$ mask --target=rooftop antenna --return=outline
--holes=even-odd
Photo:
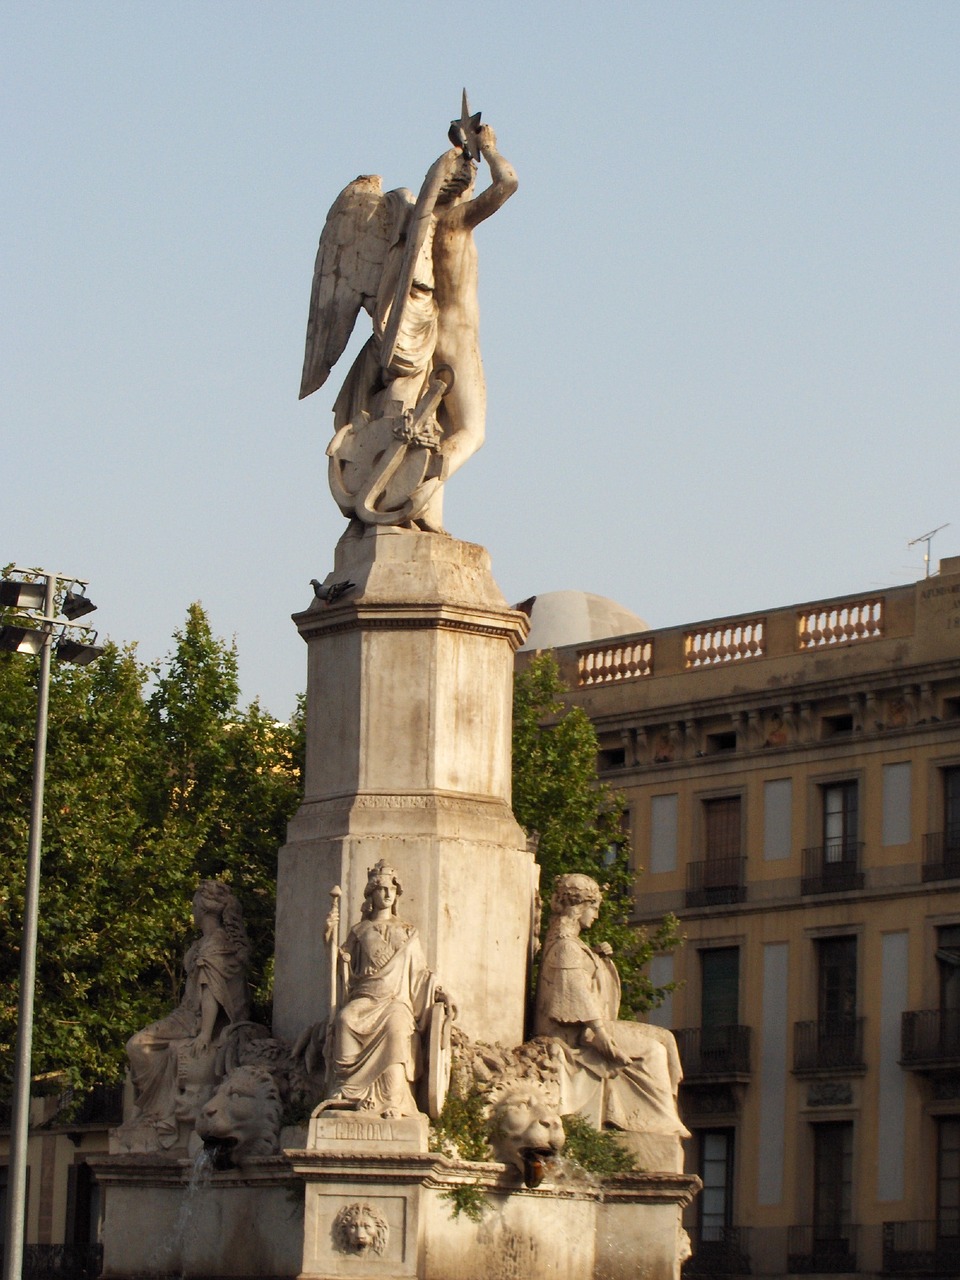
[[[948,522],[912,540],[908,541],[907,546],[911,547],[916,544],[922,542],[926,543],[926,548],[924,556],[925,570],[925,578],[929,578],[930,574],[930,546],[933,536],[940,531],[949,526]]]

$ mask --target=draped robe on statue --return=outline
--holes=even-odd
[[[127,1049],[137,1108],[141,1117],[151,1119],[157,1127],[163,1146],[176,1139],[178,1117],[176,1108],[184,1109],[185,1099],[178,1099],[178,1059],[181,1048],[197,1038],[201,1029],[201,1004],[204,991],[208,990],[218,1005],[218,1013],[213,1032],[214,1039],[225,1025],[249,1018],[249,999],[245,973],[245,958],[239,954],[236,941],[221,927],[195,941],[185,955],[186,984],[183,1000],[172,1013],[135,1034],[128,1042]],[[210,1054],[208,1075],[212,1084],[213,1054]]]
[[[556,1037],[570,1047],[570,1061],[561,1078],[561,1108],[564,1113],[578,1112],[598,1128],[610,1126],[629,1132],[680,1138],[690,1136],[679,1117],[676,1098],[682,1073],[675,1041],[670,1031],[651,1025],[617,1019],[620,1001],[620,979],[612,959],[599,954],[580,940],[575,922],[559,917],[554,921],[544,946],[537,995],[535,1033]],[[591,1045],[590,1023],[598,1023],[630,1062],[622,1065],[611,1061]]]
[[[362,920],[352,928],[340,955],[349,963],[348,1000],[338,1013],[333,1028],[332,1065],[332,1089],[335,1095],[357,1103],[362,1107],[412,1116],[418,1111],[411,1089],[421,1071],[421,1034],[437,990],[436,978],[427,967],[416,928],[395,918],[384,921]]]

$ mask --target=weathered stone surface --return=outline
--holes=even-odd
[[[240,1066],[227,1075],[200,1113],[196,1126],[196,1133],[203,1144],[229,1145],[226,1153],[232,1163],[240,1164],[253,1157],[275,1154],[279,1148],[282,1109],[279,1090],[272,1074],[263,1067]]]
[[[555,1099],[572,1086],[589,1118],[630,1129],[637,1141],[679,1143],[669,1044],[633,1024],[618,1024],[603,1002],[578,1014],[544,1004],[551,1042],[521,1045],[535,913],[536,867],[510,807],[513,657],[529,626],[498,592],[484,549],[449,539],[440,530],[443,484],[484,440],[485,390],[478,348],[474,226],[501,206],[517,186],[515,175],[464,98],[463,115],[450,129],[454,147],[430,169],[416,204],[406,191],[383,194],[379,178],[359,178],[342,193],[329,214],[317,256],[301,396],[321,386],[344,348],[361,305],[373,316],[373,331],[337,398],[328,474],[334,496],[351,522],[310,608],[294,618],[308,646],[306,792],[279,857],[273,1035],[250,1025],[225,976],[130,1044],[142,1122],[151,1118],[152,1055],[180,1082],[217,1047],[209,1076],[197,1072],[194,1139],[230,1145],[239,1167],[211,1173],[161,1152],[103,1158],[95,1166],[106,1196],[104,1276],[295,1277],[301,1280],[516,1280],[521,1274],[563,1280],[677,1280],[685,1250],[679,1215],[699,1180],[662,1172],[601,1179],[556,1172],[562,1135]],[[459,1028],[478,1045],[466,1066],[491,1086],[487,1103],[500,1108],[498,1148],[511,1164],[458,1161],[428,1151],[422,1084],[436,1115],[444,1074],[421,1065],[443,1063],[452,1036],[436,974],[459,1008]],[[277,1144],[282,1100],[303,1101],[323,1062],[334,1097],[279,1156],[261,1156]],[[490,163],[491,187],[473,198],[473,163],[483,157]],[[220,921],[210,916],[193,960],[200,959]],[[658,1124],[639,1116],[636,1098],[649,1095]],[[479,1221],[455,1209],[482,1195]],[[394,912],[402,882],[406,924]],[[359,922],[344,938],[340,922]]]
[[[434,1156],[367,1156],[289,1151],[290,1162],[305,1182],[304,1252],[301,1276],[416,1276],[424,1280],[485,1280],[522,1275],[559,1277],[569,1280],[678,1280],[683,1239],[679,1215],[699,1186],[697,1178],[680,1175],[620,1175],[608,1179],[544,1181],[537,1190],[521,1187],[517,1171],[497,1163],[466,1163]],[[389,1226],[383,1253],[358,1256],[335,1248],[337,1215],[360,1202]],[[456,1213],[451,1195],[467,1187],[484,1196],[481,1221]]]
[[[341,539],[330,581],[352,580],[357,586],[328,607],[318,602],[295,619],[309,646],[305,801],[291,823],[279,861],[274,1015],[276,1032],[291,1040],[329,1015],[330,962],[322,931],[334,885],[343,888],[343,918],[353,921],[360,913],[368,870],[383,857],[397,868],[404,885],[403,915],[419,930],[429,968],[440,974],[457,1003],[459,1024],[473,1037],[515,1044],[523,1038],[523,1011],[530,950],[536,868],[510,807],[513,654],[526,632],[526,618],[508,608],[491,575],[488,554],[480,547],[425,533],[370,530],[365,537]]]
[[[598,1181],[547,1180],[536,1191],[522,1187],[517,1171],[499,1163],[468,1163],[381,1147],[380,1153],[292,1149],[280,1157],[250,1160],[242,1169],[216,1173],[201,1184],[191,1180],[194,1165],[159,1155],[103,1157],[93,1161],[99,1183],[106,1189],[104,1280],[154,1273],[187,1277],[282,1276],[420,1277],[424,1280],[493,1280],[525,1274],[583,1280],[678,1280],[682,1252],[681,1211],[700,1186],[697,1178],[684,1175],[620,1175]],[[387,1225],[381,1248],[343,1249],[342,1217],[358,1204]],[[470,1185],[484,1195],[486,1206],[480,1223],[455,1213],[450,1193]],[[406,1126],[407,1120],[379,1123]]]
[[[282,1156],[251,1161],[244,1169],[214,1174],[208,1181],[192,1180],[193,1162],[152,1155],[91,1159],[99,1185],[105,1189],[104,1249],[103,1280],[140,1275],[293,1277],[299,1273],[302,1258],[303,1200],[301,1185]]]
[[[194,921],[199,935],[185,955],[186,988],[180,1004],[168,1015],[133,1035],[127,1044],[134,1095],[134,1110],[113,1138],[115,1148],[136,1151],[154,1151],[182,1147],[223,1074],[217,1067],[216,1040],[229,1025],[244,1022],[249,1017],[249,997],[246,978],[250,949],[238,899],[225,883],[209,879],[200,885],[193,899]]]
[[[405,189],[384,193],[378,176],[360,176],[341,193],[328,214],[316,256],[300,398],[320,388],[343,351],[361,306],[371,314],[374,332],[353,365],[334,407],[335,436],[328,447],[330,490],[344,514],[368,525],[412,525],[437,531],[441,528],[443,483],[484,443],[486,394],[478,341],[477,256],[472,230],[511,197],[518,183],[514,171],[499,153],[493,131],[477,119],[428,171],[417,200]],[[491,184],[479,197],[474,197],[475,164],[482,156],[490,166]]]
[[[549,1173],[549,1164],[559,1156],[566,1142],[562,1119],[556,1103],[548,1099],[542,1085],[529,1084],[504,1093],[496,1099],[491,1108],[490,1144],[497,1159],[518,1169],[528,1186],[538,1186]]]
[[[597,882],[583,874],[558,876],[551,904],[553,914],[541,957],[534,1028],[536,1035],[554,1037],[569,1048],[559,1073],[561,1112],[579,1112],[597,1128],[612,1127],[622,1132],[624,1142],[633,1150],[640,1168],[678,1172],[684,1167],[680,1138],[691,1136],[678,1116],[677,1095],[682,1072],[673,1034],[656,1026],[616,1019],[620,1004],[620,980],[607,943],[595,950],[579,939],[580,931],[595,923],[602,898]]]
[[[325,935],[338,970],[336,999],[325,1044],[328,1107],[354,1108],[363,1115],[392,1119],[418,1115],[416,1089],[438,1066],[429,1062],[431,1051],[439,1051],[441,1038],[449,1043],[449,1032],[430,1045],[433,1019],[452,1017],[451,1001],[427,966],[417,930],[399,917],[398,906],[404,887],[395,869],[382,859],[369,871],[360,920],[353,927],[338,949],[339,907],[329,915]],[[449,1076],[448,1070],[426,1110],[438,1116]]]
[[[426,1115],[422,1113],[412,1116],[390,1118],[358,1112],[328,1111],[315,1112],[310,1121],[306,1149],[356,1157],[365,1154],[382,1154],[386,1149],[395,1154],[425,1154],[428,1149],[429,1124]]]

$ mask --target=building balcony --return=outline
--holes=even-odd
[[[923,1072],[954,1071],[960,1069],[960,1009],[907,1011],[902,1014],[901,1027],[901,1064],[910,1069]]]
[[[863,889],[864,877],[861,867],[862,842],[850,841],[803,849],[801,894],[824,894]]]
[[[746,858],[739,857],[713,858],[688,864],[685,903],[686,907],[699,907],[734,904],[744,901],[746,896],[745,877]]]
[[[864,1018],[844,1016],[825,1017],[815,1021],[803,1021],[794,1024],[794,1073],[799,1074],[844,1074],[859,1073],[865,1070],[863,1055],[863,1032]]]
[[[946,1224],[929,1221],[905,1221],[883,1223],[883,1250],[882,1271],[887,1275],[943,1276],[960,1274],[960,1223],[954,1221]]]
[[[744,1228],[728,1226],[705,1226],[691,1233],[692,1256],[683,1264],[682,1273],[684,1280],[689,1277],[700,1277],[709,1278],[748,1275],[752,1272],[747,1243],[748,1232]]]
[[[97,1085],[84,1093],[68,1089],[58,1096],[50,1096],[46,1100],[50,1105],[43,1122],[47,1129],[66,1130],[112,1127],[121,1124],[123,1118],[124,1084],[115,1085]],[[12,1104],[5,1101],[0,1103],[0,1133],[9,1131],[11,1126]]]
[[[854,1224],[835,1227],[820,1227],[809,1225],[788,1227],[788,1249],[787,1272],[798,1274],[827,1274],[852,1273],[858,1271],[856,1243],[857,1228]]]
[[[122,1123],[123,1117],[124,1084],[115,1085],[97,1085],[87,1092],[67,1102],[67,1119],[63,1122],[72,1126],[115,1126]]]
[[[946,831],[929,833],[924,834],[924,854],[922,872],[922,878],[924,882],[952,879],[960,879],[960,829],[951,828]]]
[[[677,1030],[675,1034],[686,1084],[717,1082],[722,1083],[748,1080],[751,1072],[750,1057],[751,1028],[747,1026],[728,1025],[712,1027],[688,1028]]]

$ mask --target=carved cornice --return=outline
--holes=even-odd
[[[607,774],[643,771],[656,767],[688,767],[707,761],[714,765],[723,760],[760,759],[809,751],[846,753],[860,744],[888,742],[908,734],[955,733],[960,724],[956,717],[942,718],[939,697],[960,696],[957,666],[953,664],[936,678],[924,678],[916,668],[899,679],[844,681],[842,690],[823,688],[784,691],[783,698],[772,697],[769,688],[755,694],[743,690],[737,699],[727,698],[652,710],[645,707],[613,717],[596,717],[593,722],[604,744],[615,734],[623,745],[624,765],[601,771]],[[829,717],[848,715],[852,726],[845,732],[821,736],[820,717]],[[736,734],[736,749],[711,750],[709,739],[725,733]]]
[[[694,1175],[675,1173],[623,1173],[575,1184],[546,1181],[537,1189],[518,1185],[518,1175],[513,1167],[494,1161],[472,1162],[452,1159],[432,1153],[418,1156],[396,1156],[385,1153],[357,1154],[324,1153],[305,1150],[289,1150],[284,1153],[297,1173],[309,1182],[321,1181],[336,1186],[344,1182],[403,1183],[418,1181],[427,1189],[444,1191],[465,1185],[475,1185],[485,1190],[536,1199],[688,1205],[701,1187],[700,1179]]]
[[[522,644],[528,629],[526,616],[513,610],[499,612],[470,607],[460,607],[447,603],[411,605],[384,603],[368,605],[355,605],[350,609],[327,615],[311,611],[292,616],[302,637],[308,642],[319,637],[357,631],[386,630],[441,630],[488,636],[508,640],[515,650]]]
[[[587,711],[600,733],[612,733],[644,729],[648,732],[663,725],[730,718],[731,723],[740,716],[762,713],[772,714],[787,706],[797,711],[804,704],[815,705],[857,697],[865,703],[869,696],[886,698],[903,696],[905,691],[920,699],[925,684],[939,690],[943,685],[959,683],[957,663],[941,661],[904,667],[895,671],[863,672],[823,679],[810,679],[777,686],[766,684],[755,689],[740,687],[737,692],[711,696],[698,691],[697,697],[671,702],[657,702],[653,697],[655,687],[651,684],[634,686],[643,696],[641,705],[611,714]],[[575,690],[566,698],[573,705],[584,704],[583,691]],[[622,695],[623,703],[628,703],[628,685],[615,686]],[[918,716],[913,723],[927,721]]]
[[[505,801],[472,796],[460,796],[448,793],[378,793],[362,792],[312,799],[306,796],[303,808],[319,814],[345,815],[357,810],[370,811],[390,811],[405,810],[456,813],[488,819],[492,818],[513,820],[513,814]]]
[[[105,1185],[113,1184],[130,1186],[174,1188],[181,1192],[189,1185],[195,1170],[195,1160],[152,1154],[118,1154],[114,1155],[91,1155],[85,1159],[95,1171],[98,1182]],[[290,1162],[284,1155],[249,1158],[241,1168],[211,1173],[211,1187],[222,1188],[248,1187],[261,1188],[276,1186],[288,1188],[300,1185]]]

